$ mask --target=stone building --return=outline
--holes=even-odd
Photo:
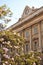
[[[20,35],[21,36],[24,38],[25,38],[25,46],[23,47],[24,49],[24,53],[28,53],[30,51],[34,51],[43,52],[43,7],[37,8],[33,8],[35,7],[30,8],[29,6],[26,6],[21,17],[22,18],[19,18],[18,22],[13,25],[9,28],[8,29],[14,32],[18,32]]]

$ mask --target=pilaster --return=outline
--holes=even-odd
[[[41,46],[41,24],[39,22],[38,26],[38,30],[39,38],[39,52],[41,52],[42,51]]]
[[[32,26],[30,29],[30,51],[32,51]]]

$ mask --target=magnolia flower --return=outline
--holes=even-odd
[[[18,49],[19,47],[20,46],[15,46],[13,47]]]
[[[4,54],[3,56],[8,59],[10,58],[8,55]]]
[[[12,57],[13,62],[14,60],[14,58]]]
[[[5,42],[1,42],[4,44],[5,44]]]
[[[8,41],[8,45],[10,42],[11,41]]]
[[[10,63],[9,65],[11,65]]]
[[[12,48],[11,44],[10,47]]]
[[[16,34],[16,32],[13,33]]]
[[[6,54],[8,50],[7,48],[3,48],[3,51],[4,49]]]
[[[42,60],[41,57],[38,56],[38,59]]]
[[[20,36],[19,32],[18,35],[19,36]]]
[[[4,41],[4,38],[0,38],[0,41]]]
[[[21,56],[17,53],[16,54],[17,56]]]
[[[4,62],[7,64],[8,64],[8,61]]]
[[[2,42],[4,39],[5,38],[1,38]]]
[[[34,65],[36,65],[35,61],[33,64]]]
[[[5,63],[2,64],[5,65]]]

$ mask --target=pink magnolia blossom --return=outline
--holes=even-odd
[[[8,59],[10,58],[8,55],[4,54],[3,56]]]
[[[7,48],[3,48],[3,49],[5,52],[6,54],[8,50]]]

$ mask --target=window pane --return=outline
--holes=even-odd
[[[41,31],[43,31],[43,20],[41,23]]]
[[[34,27],[34,33],[37,33],[38,32],[37,27]]]
[[[26,31],[25,34],[25,38],[29,38],[29,31]]]
[[[26,44],[26,50],[28,53],[28,44]]]
[[[36,25],[37,26],[33,26],[32,29],[32,34],[34,34],[38,33],[38,26]]]
[[[37,41],[33,41],[33,49],[34,51],[38,51],[39,47],[38,39]]]
[[[30,44],[28,43],[26,43],[26,52],[28,53],[30,49]]]

